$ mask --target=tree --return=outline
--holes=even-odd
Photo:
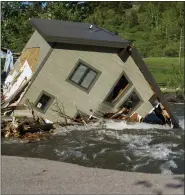
[[[21,51],[33,32],[33,28],[28,19],[33,17],[55,19],[67,21],[86,22],[95,24],[114,33],[117,32],[126,39],[132,40],[136,45],[144,56],[175,56],[176,44],[180,35],[180,29],[184,28],[184,2],[127,2],[123,1],[105,2],[101,2],[97,1],[93,2],[89,1],[82,2],[78,1],[57,1],[19,2],[15,1],[7,2],[3,1],[1,4],[1,9],[2,13],[1,16],[2,20],[1,24],[2,46],[6,47],[12,50]]]

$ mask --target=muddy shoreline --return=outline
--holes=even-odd
[[[164,96],[166,100],[170,103],[184,103],[185,100],[183,96],[181,95],[177,95],[174,93],[163,93]]]

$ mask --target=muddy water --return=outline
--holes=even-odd
[[[17,140],[2,140],[2,155],[11,155],[27,157],[35,157],[67,162],[89,167],[96,167],[100,168],[127,171],[151,173],[174,174],[184,174],[184,104],[172,104],[173,109],[175,114],[179,120],[182,127],[182,129],[171,129],[170,127],[166,126],[143,124],[128,125],[124,122],[117,122],[109,121],[103,122],[101,121],[95,124],[89,125],[85,127],[70,127],[57,129],[54,135],[51,139],[39,142],[23,144],[18,142]]]

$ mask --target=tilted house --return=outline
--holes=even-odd
[[[140,56],[136,48],[129,42],[114,34],[94,25],[88,24],[61,21],[57,20],[38,19],[34,18],[31,22],[35,29],[35,31],[26,45],[24,49],[40,48],[39,55],[31,82],[26,92],[19,103],[26,103],[28,99],[34,104],[34,108],[43,116],[52,121],[58,120],[58,115],[51,109],[55,107],[56,100],[60,102],[64,105],[65,113],[74,118],[80,110],[82,113],[91,114],[90,110],[91,108],[98,117],[99,111],[104,112],[115,112],[126,104],[131,97],[133,102],[132,107],[133,111],[144,117],[153,107],[153,102],[158,98],[169,114],[174,125],[178,125],[175,118],[173,116],[168,104],[164,98],[159,88],[144,62]]]

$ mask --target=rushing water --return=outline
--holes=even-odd
[[[2,155],[9,155],[29,157],[35,157],[73,163],[89,167],[94,167],[119,170],[126,171],[130,171],[150,173],[175,174],[184,174],[184,104],[172,104],[172,109],[179,120],[182,129],[171,129],[167,126],[144,124],[129,125],[124,122],[118,122],[108,121],[104,123],[101,122],[83,127],[70,127],[57,129],[53,137],[47,140],[33,143],[20,143],[15,140],[2,140]]]

